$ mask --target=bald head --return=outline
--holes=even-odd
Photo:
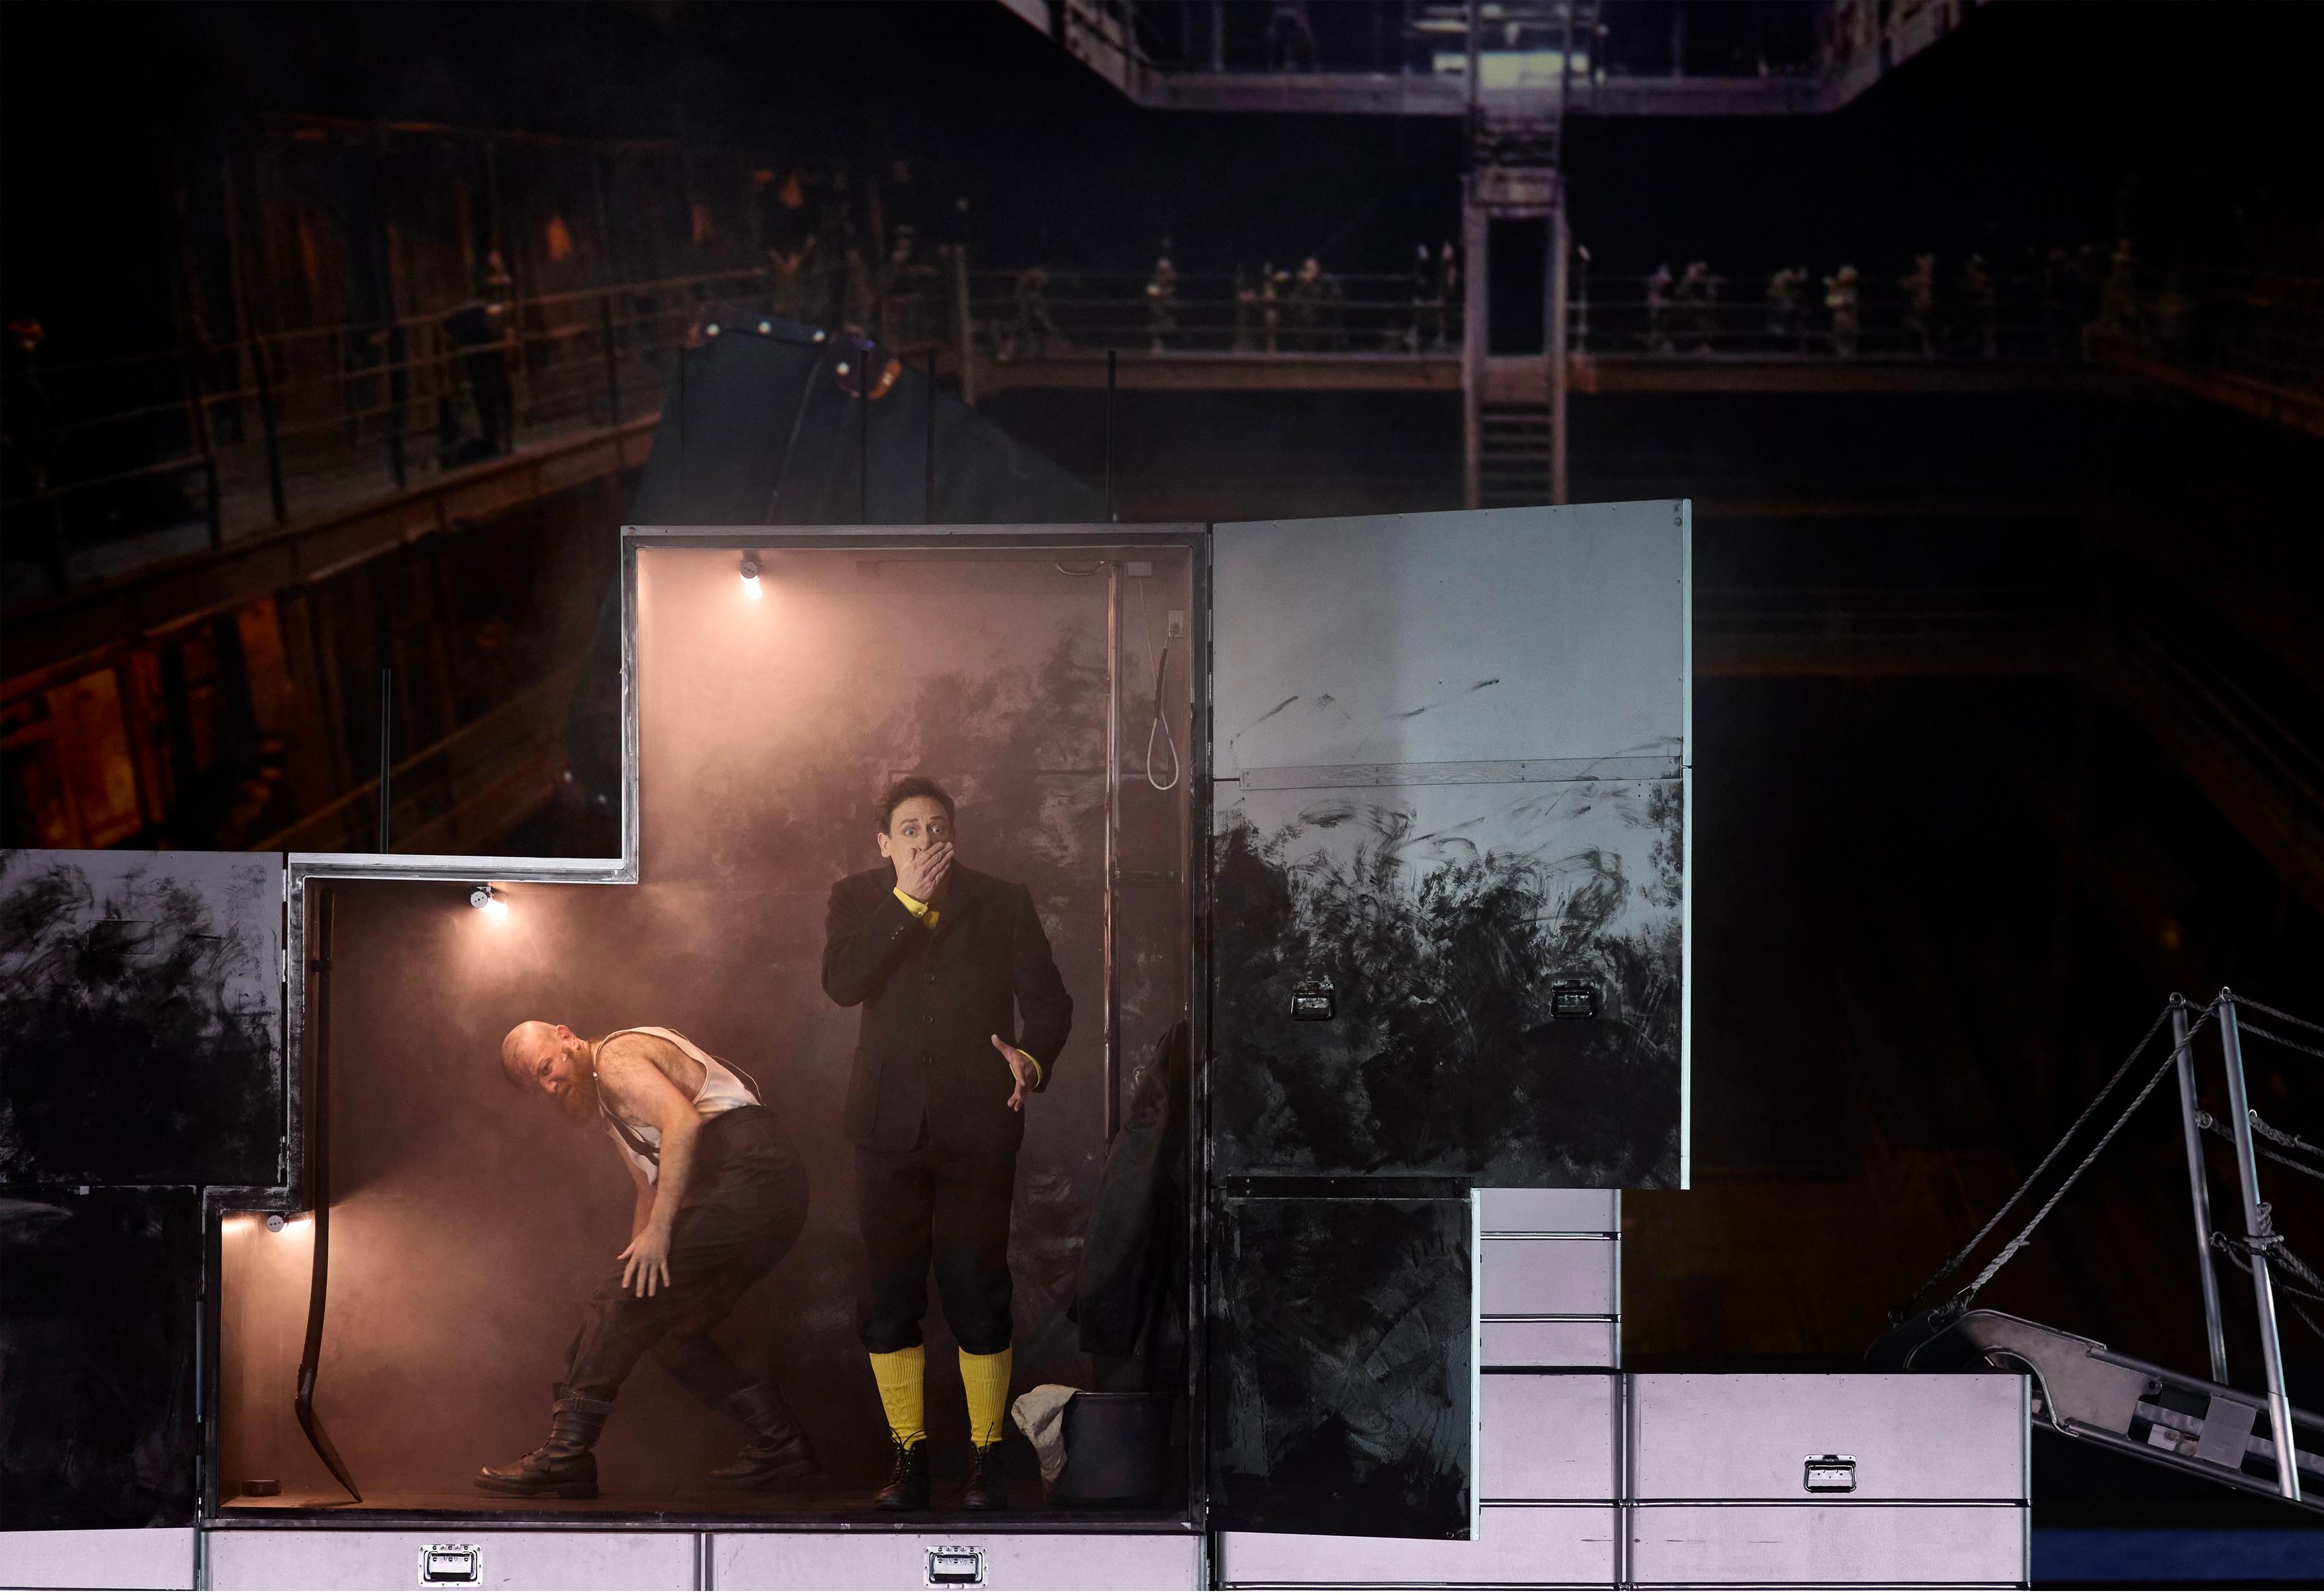
[[[504,1073],[514,1083],[527,1086],[532,1083],[532,1064],[537,1055],[554,1047],[560,1026],[547,1021],[527,1020],[515,1025],[505,1035],[501,1045],[501,1063]]]
[[[501,1048],[501,1067],[512,1083],[522,1089],[540,1092],[570,1117],[580,1120],[595,1116],[596,1102],[589,1043],[567,1026],[548,1021],[530,1020],[517,1024],[504,1036]]]

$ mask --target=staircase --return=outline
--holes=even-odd
[[[1480,407],[1479,508],[1545,504],[1552,502],[1550,476],[1551,414],[1545,403],[1498,403]]]

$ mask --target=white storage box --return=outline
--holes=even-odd
[[[957,1587],[1005,1590],[1195,1590],[1202,1587],[1202,1540],[1193,1534],[977,1534],[954,1527],[897,1529],[871,1528],[841,1533],[716,1533],[710,1539],[711,1588],[760,1590],[909,1590]]]
[[[1223,1587],[1327,1586],[1611,1586],[1615,1573],[1616,1510],[1610,1506],[1483,1507],[1480,1539],[1467,1542],[1397,1540],[1231,1533],[1221,1535],[1219,1581]]]
[[[397,1590],[424,1588],[606,1590],[690,1590],[698,1587],[699,1535],[688,1533],[640,1533],[615,1531],[485,1531],[447,1527],[352,1530],[304,1528],[217,1530],[207,1535],[208,1587],[217,1590]]]

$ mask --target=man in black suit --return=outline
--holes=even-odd
[[[976,1455],[963,1505],[982,1511],[1007,1504],[1000,1443],[1010,1380],[1012,1320],[1007,1236],[1026,1097],[1045,1088],[1069,1032],[1072,1008],[1028,890],[955,863],[953,799],[936,782],[915,776],[896,782],[881,799],[877,841],[885,865],[841,880],[830,893],[822,982],[834,1001],[864,1010],[845,1102],[845,1131],[857,1148],[858,1214],[870,1265],[871,1297],[861,1327],[895,1443],[894,1469],[875,1501],[881,1510],[921,1510],[930,1497],[923,1391],[926,1281],[933,1261],[946,1321],[957,1340]]]

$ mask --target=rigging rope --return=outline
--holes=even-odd
[[[2259,1156],[2312,1178],[2324,1180],[2324,1169],[2314,1167],[2255,1143],[2254,1149]],[[2196,1115],[2196,1122],[2199,1128],[2234,1144],[2233,1133],[2207,1112],[2199,1111]],[[2255,1111],[2252,1115],[2255,1130],[2261,1128]],[[2296,1138],[2283,1138],[2305,1148],[2307,1143],[2298,1141]],[[2271,1129],[2265,1132],[2273,1137],[2281,1134]]]
[[[2174,1067],[2175,1056],[2168,1057],[2120,1116],[2012,1240],[1987,1266],[1958,1298],[1965,1302],[1973,1298],[2030,1239],[2034,1231]]]
[[[2238,992],[2234,999],[2238,1009],[2250,1008],[2324,1035],[2324,1025],[2270,1006]]]
[[[1890,1314],[1892,1323],[1902,1324],[1937,1286],[1953,1274],[2035,1185],[2114,1090],[2155,1036],[2172,1010],[2166,1004],[2097,1094],[2025,1180],[1990,1217],[1983,1227],[1908,1299],[1905,1306]],[[1974,1295],[1994,1271],[1990,1267],[1973,1286],[1953,1299],[1959,1302]],[[2203,1008],[2189,1031],[2190,1040],[2212,1012],[2215,1004]],[[2000,1257],[2003,1261],[2021,1245],[2033,1228],[2030,1224]],[[2033,1222],[2037,1225],[2058,1198],[2055,1194]],[[2133,1105],[2133,1111],[2154,1087],[2152,1081]],[[2120,1120],[2098,1145],[2102,1148],[2120,1126]],[[2066,1183],[2069,1187],[2082,1170],[2079,1166]]]
[[[2288,1286],[2276,1286],[2277,1289],[2288,1298],[2285,1305],[2320,1340],[2324,1340],[2324,1326],[2320,1326],[2299,1303],[2302,1299],[2324,1303],[2324,1294],[2297,1290]],[[2242,1253],[2248,1249],[2230,1241],[2225,1235],[2215,1232],[2210,1244],[2248,1277],[2252,1274],[2251,1263]]]
[[[2324,1058],[2324,1049],[2295,1041],[2241,1019],[2239,1015],[2238,1029],[2241,1034],[2258,1036],[2291,1048],[2320,1058]],[[2237,1006],[2242,1006],[2243,999],[2237,998]]]

